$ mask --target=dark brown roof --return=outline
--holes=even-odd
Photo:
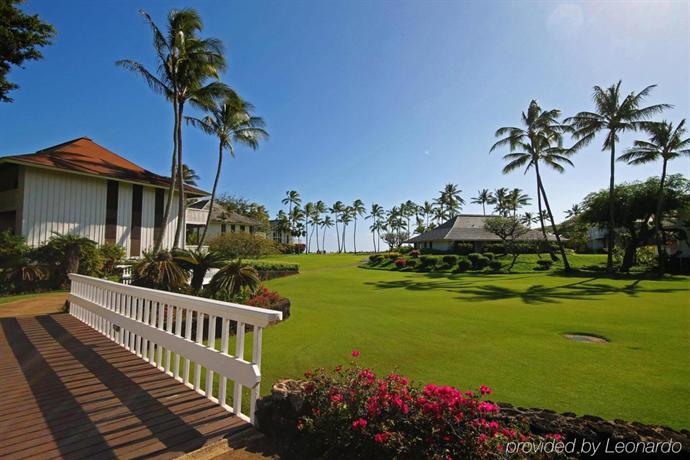
[[[447,240],[448,241],[478,241],[497,242],[502,240],[498,236],[485,229],[484,224],[486,218],[491,216],[478,215],[474,214],[466,214],[464,215],[459,215],[433,229],[423,233],[406,241],[408,243],[412,243]],[[524,241],[538,240],[544,238],[539,230],[531,230],[517,240]],[[547,232],[547,236],[550,241],[555,241],[555,237]]]
[[[30,165],[72,172],[101,176],[113,179],[138,183],[160,187],[168,187],[171,179],[151,172],[133,163],[119,155],[103,147],[85,136],[29,154],[1,157],[0,161]],[[198,196],[208,195],[208,193],[195,187],[186,185],[185,189],[188,193]]]

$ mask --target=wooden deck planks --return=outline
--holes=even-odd
[[[0,458],[171,458],[255,428],[158,370],[73,317],[65,314],[0,319],[0,376],[4,384],[0,396]]]

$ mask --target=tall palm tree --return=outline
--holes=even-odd
[[[508,194],[509,192],[507,188],[503,187],[496,189],[493,195],[493,204],[495,204],[495,211],[502,216],[506,216],[508,212]]]
[[[289,205],[288,213],[288,217],[291,219],[292,217],[292,210],[293,206],[300,206],[302,202],[300,195],[296,190],[286,191],[286,196],[281,201],[283,205]],[[291,226],[294,226],[294,222],[291,220]]]
[[[429,218],[434,216],[434,206],[431,202],[427,201],[426,201],[422,204],[421,209],[421,211],[425,218],[425,227],[428,228],[429,226]]]
[[[353,244],[354,252],[356,255],[357,251],[356,243],[357,221],[358,217],[364,216],[366,212],[366,209],[362,200],[356,199],[353,203],[351,207],[353,220],[354,220],[353,236]]]
[[[197,12],[191,9],[171,10],[168,16],[167,33],[163,33],[146,12],[141,13],[153,31],[155,52],[158,63],[158,70],[155,74],[147,70],[143,64],[132,60],[118,60],[116,64],[142,76],[152,90],[165,96],[172,104],[174,115],[173,140],[173,149],[170,186],[163,217],[163,224],[154,241],[154,252],[159,250],[163,239],[172,203],[175,185],[178,189],[178,216],[173,248],[180,243],[184,227],[184,216],[186,205],[182,166],[183,162],[182,139],[182,122],[185,103],[204,108],[211,104],[213,98],[225,93],[228,89],[226,85],[218,81],[206,82],[210,79],[218,80],[220,74],[225,68],[225,60],[221,41],[213,38],[203,39],[196,35],[203,30],[203,24]]]
[[[188,123],[200,129],[207,134],[215,136],[218,140],[218,156],[216,172],[211,194],[209,211],[201,238],[198,243],[198,251],[203,246],[207,233],[213,208],[222,167],[223,156],[226,150],[233,159],[235,155],[234,143],[242,144],[253,149],[257,148],[260,140],[268,138],[268,134],[264,128],[264,119],[252,115],[253,105],[243,100],[235,92],[230,92],[221,100],[217,100],[215,106],[209,109],[209,114],[202,119],[191,117],[185,117]]]
[[[477,197],[473,197],[471,202],[474,204],[482,204],[483,215],[486,215],[485,209],[485,205],[491,203],[493,199],[493,195],[491,191],[487,189],[483,189],[478,191]]]
[[[595,112],[580,112],[564,121],[570,123],[574,129],[573,136],[577,141],[572,149],[578,149],[590,143],[598,132],[603,131],[607,133],[602,146],[602,151],[610,150],[609,208],[609,219],[607,231],[608,254],[607,259],[607,269],[609,273],[613,272],[613,250],[615,239],[614,217],[615,205],[615,163],[616,159],[615,148],[620,133],[638,130],[654,115],[672,106],[665,104],[658,104],[645,107],[641,107],[644,100],[656,85],[648,86],[638,93],[632,92],[626,96],[622,95],[620,88],[622,81],[605,89],[595,85],[593,96],[595,107]]]
[[[298,244],[301,242],[301,237],[304,232],[304,226],[302,222],[305,217],[305,212],[301,207],[297,206],[292,208],[291,214],[289,217],[292,223],[292,227],[291,229],[292,235],[297,237]]]
[[[448,183],[440,192],[439,202],[446,212],[447,218],[452,218],[457,215],[464,204],[465,203],[460,194],[463,191],[459,189],[457,184]]]
[[[331,228],[332,228],[334,224],[332,219],[330,215],[326,215],[322,221],[321,220],[322,234],[322,247],[325,254],[326,250],[325,247],[326,229]]]
[[[352,206],[345,206],[340,215],[340,220],[342,224],[342,252],[345,253],[346,251],[346,231],[348,224],[354,220],[354,214]]]
[[[313,202],[309,202],[305,204],[304,211],[305,238],[305,252],[308,253],[310,252],[310,237],[308,229],[309,222],[310,222],[313,216],[315,207]]]
[[[522,189],[514,188],[509,193],[507,197],[507,204],[509,209],[513,211],[513,216],[515,217],[518,209],[522,207],[527,206],[531,203],[531,199],[528,195],[523,193]]]
[[[664,198],[664,189],[667,173],[668,161],[690,155],[690,138],[682,139],[686,133],[685,118],[674,128],[672,122],[649,123],[644,126],[644,130],[650,135],[647,141],[635,141],[633,146],[617,159],[621,161],[625,161],[632,165],[639,165],[662,160],[662,169],[659,186],[655,219],[655,239],[657,244],[659,271],[664,271],[666,262],[665,239],[662,226]]]
[[[576,203],[571,206],[571,208],[565,211],[566,218],[570,219],[570,218],[578,216],[581,212],[582,210],[579,204]]]
[[[184,163],[182,166],[182,174],[184,183],[188,185],[196,186],[199,179],[200,178],[196,171]]]
[[[522,216],[522,221],[525,226],[529,229],[531,228],[531,224],[536,222],[539,219],[531,212],[525,212]]]
[[[322,200],[318,200],[315,204],[314,209],[313,223],[316,233],[317,252],[320,252],[319,243],[319,227],[322,222],[322,215],[328,210],[325,204]]]
[[[536,100],[532,100],[526,113],[522,113],[522,128],[516,127],[503,127],[498,129],[494,135],[500,139],[491,147],[491,151],[505,145],[509,146],[511,152],[502,157],[508,162],[503,169],[504,175],[525,166],[525,174],[530,168],[534,168],[537,184],[537,189],[539,216],[542,217],[541,199],[543,199],[560,252],[563,259],[565,271],[571,270],[560,236],[553,217],[543,183],[539,165],[543,163],[562,174],[564,170],[563,164],[573,165],[569,157],[575,150],[568,150],[561,147],[563,133],[568,131],[569,127],[559,122],[560,110],[556,109],[544,110],[539,106]],[[540,219],[541,227],[545,242],[548,241],[543,219]]]
[[[372,233],[372,238],[374,246],[374,251],[378,253],[377,244],[377,240],[376,238],[377,232],[380,236],[381,225],[379,225],[384,215],[384,210],[382,206],[376,203],[372,203],[370,209],[369,215],[364,218],[367,219],[372,219],[372,225],[370,226],[370,230]]]
[[[334,216],[335,227],[337,238],[338,249],[338,253],[342,252],[341,251],[340,235],[339,231],[338,224],[340,220],[340,214],[344,211],[345,207],[344,203],[342,201],[338,201],[329,208],[329,212],[333,214]]]

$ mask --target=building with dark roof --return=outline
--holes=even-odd
[[[266,237],[264,229],[265,225],[259,221],[243,215],[228,210],[224,208],[215,201],[211,213],[211,218],[207,235],[207,239],[214,236],[227,233],[246,232]],[[194,235],[198,238],[206,222],[210,208],[210,199],[204,198],[188,205],[186,215],[187,237],[188,242],[194,241]]]
[[[426,248],[441,251],[451,251],[456,244],[469,243],[473,244],[476,251],[480,251],[486,243],[500,243],[501,239],[496,235],[485,229],[485,219],[490,216],[466,214],[456,216],[435,228],[409,239],[406,243],[413,244],[415,248],[421,249]],[[530,230],[518,240],[526,242],[542,240],[543,236],[540,230]],[[555,241],[555,236],[547,234],[549,241]]]
[[[6,230],[23,235],[31,247],[43,244],[54,234],[75,234],[89,238],[100,244],[110,242],[124,246],[129,257],[137,257],[152,247],[155,233],[166,227],[163,248],[172,247],[177,223],[177,192],[173,196],[173,203],[168,222],[163,222],[163,212],[171,179],[151,172],[85,137],[80,137],[33,153],[0,157],[0,231]],[[194,187],[186,186],[186,194],[190,197],[205,196],[209,193]]]

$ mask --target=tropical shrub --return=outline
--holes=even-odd
[[[418,259],[407,259],[406,263],[406,267],[411,268],[417,267],[416,266],[418,261],[416,260]]]
[[[499,418],[499,406],[484,399],[492,391],[484,385],[476,391],[462,391],[453,387],[432,385],[421,387],[411,384],[406,378],[394,373],[380,378],[370,369],[353,364],[345,368],[338,366],[332,373],[321,369],[305,373],[304,402],[297,423],[295,437],[290,447],[290,456],[296,458],[343,458],[343,452],[349,458],[384,459],[390,458],[411,459],[419,458],[438,459],[493,459],[516,458],[505,452],[506,442],[538,440],[528,432]]]
[[[374,264],[378,264],[379,263],[383,260],[383,256],[379,254],[373,254],[369,256],[369,259],[370,263]]]
[[[386,257],[391,260],[394,260],[400,257],[400,253],[398,252],[388,252],[390,253],[386,253],[385,256]]]
[[[503,264],[498,260],[490,260],[488,264],[489,268],[494,271],[498,271],[501,270]]]
[[[187,291],[188,273],[178,265],[169,251],[160,251],[156,253],[145,251],[141,259],[133,266],[132,273],[132,284],[138,286],[167,291],[172,292],[182,292]]]
[[[99,274],[103,266],[104,259],[98,249],[97,243],[87,238],[72,234],[60,234],[54,233],[46,244],[31,251],[30,258],[46,268],[50,274],[51,282],[51,287],[57,287],[66,286],[68,273],[77,273],[91,276]]]
[[[464,272],[472,268],[472,264],[467,258],[463,257],[461,257],[458,262],[456,270],[459,272]]]
[[[410,253],[413,249],[411,246],[401,246],[399,249],[400,254],[406,254]]]
[[[406,259],[402,258],[399,258],[395,260],[394,263],[397,268],[403,268],[405,267],[407,262]]]
[[[233,261],[218,271],[211,280],[207,289],[208,293],[215,299],[236,302],[243,302],[255,292],[260,283],[260,278],[256,269],[243,263],[242,261]]]
[[[217,253],[225,259],[252,258],[280,253],[277,243],[270,239],[257,235],[246,232],[237,232],[235,233],[227,233],[213,237],[209,241],[209,250]]]
[[[299,271],[300,265],[296,263],[276,262],[270,262],[259,260],[249,260],[244,262],[245,264],[254,268],[259,272],[266,271]]]
[[[455,265],[457,263],[458,257],[455,255],[444,255],[442,258],[443,263],[447,266],[451,267]]]
[[[484,245],[485,254],[487,252],[492,252],[490,253],[505,255],[506,253],[506,249],[505,244],[501,243],[488,243]]]
[[[537,267],[535,267],[535,270],[548,270],[552,267],[553,263],[553,261],[549,259],[540,259],[535,263],[537,263]]]
[[[209,269],[220,268],[227,262],[219,253],[213,251],[195,250],[181,250],[174,254],[174,260],[179,264],[182,269],[191,273],[190,287],[195,295],[203,288],[203,281]]]
[[[48,274],[48,270],[42,265],[30,259],[30,249],[21,235],[14,235],[7,231],[0,233],[0,281],[0,293],[7,293],[11,292],[15,293],[24,292],[30,286],[35,287],[36,281],[47,279]]]
[[[429,255],[424,255],[419,258],[422,268],[427,269],[433,269],[436,265],[438,260],[434,257]]]
[[[102,267],[102,271],[105,276],[116,274],[117,271],[116,266],[122,262],[125,257],[125,248],[117,244],[108,242],[101,245],[98,248],[101,258],[103,262]]]
[[[473,252],[475,246],[471,243],[465,243],[455,242],[453,245],[453,252],[460,255],[467,255]]]
[[[472,265],[472,270],[480,270],[488,266],[489,262],[488,258],[479,253],[472,253],[467,256]]]
[[[261,287],[248,299],[244,302],[247,305],[275,310],[283,312],[283,320],[289,319],[290,313],[290,301],[275,291],[271,291],[265,287]]]
[[[413,258],[418,258],[420,254],[419,250],[415,249],[414,249],[409,252],[409,256]]]
[[[490,260],[494,260],[495,258],[495,254],[492,252],[483,252],[482,255]]]

